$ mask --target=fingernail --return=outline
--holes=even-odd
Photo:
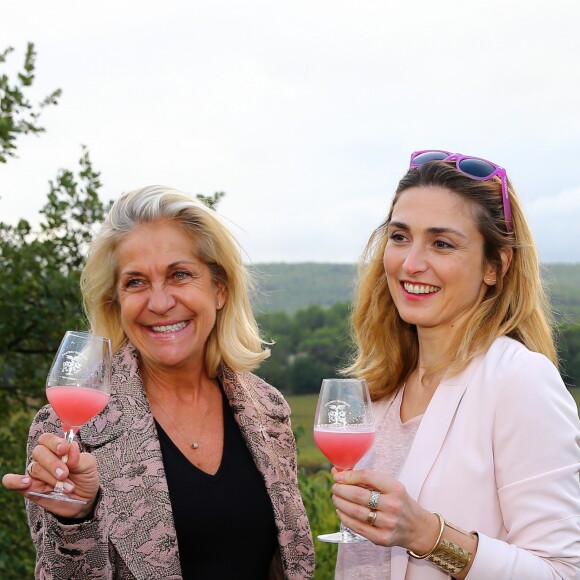
[[[63,486],[65,490],[70,492],[71,491],[74,489],[74,485],[73,484],[69,482],[65,482],[63,485]]]
[[[60,468],[57,468],[55,471],[56,477],[59,478],[64,474],[64,470]]]
[[[59,443],[57,446],[56,451],[57,449],[57,453],[61,454],[62,452],[62,445],[64,445]]]
[[[29,484],[31,480],[30,477],[26,476],[24,477],[22,477],[21,482],[23,484]]]

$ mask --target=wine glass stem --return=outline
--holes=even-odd
[[[351,537],[356,537],[356,534],[355,534],[347,527],[341,522],[340,523],[340,532],[344,535],[342,536]]]
[[[67,431],[65,431],[65,438],[66,442],[70,445],[73,441],[75,436],[74,430],[71,428]],[[55,492],[64,494],[64,482],[57,480],[54,490]],[[67,464],[68,458],[68,453],[61,457],[63,462],[63,463]]]

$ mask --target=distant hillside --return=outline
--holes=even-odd
[[[337,302],[348,302],[352,299],[353,286],[356,273],[356,264],[306,263],[261,263],[250,267],[258,282],[258,290],[253,297],[253,304],[257,313],[266,312],[285,311],[290,314],[300,309],[313,305],[329,306]],[[544,274],[555,311],[569,321],[580,323],[580,264],[546,264],[544,268]]]
[[[258,287],[252,301],[257,312],[268,312],[285,311],[291,315],[297,310],[313,305],[330,306],[338,302],[347,302],[351,300],[356,270],[356,266],[352,264],[306,263],[263,263],[254,265],[250,268],[258,283]]]
[[[547,264],[544,268],[544,275],[555,311],[558,318],[570,322],[580,323],[580,264]]]

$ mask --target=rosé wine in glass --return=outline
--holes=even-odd
[[[102,411],[106,406],[110,398],[109,394],[95,390],[91,388],[68,386],[54,386],[46,389],[47,398],[61,422],[64,430],[66,432],[72,429],[76,432],[78,428]]]
[[[321,452],[339,469],[352,469],[371,447],[375,436],[375,429],[368,386],[364,379],[323,379],[314,420],[314,439]],[[339,532],[319,535],[318,539],[325,542],[340,543],[351,543],[367,541],[364,537],[354,533],[341,523]]]
[[[352,469],[371,447],[376,433],[365,427],[363,431],[348,431],[320,428],[314,428],[314,439],[316,444],[320,450],[329,460],[335,466],[342,469]]]

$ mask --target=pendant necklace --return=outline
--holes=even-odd
[[[196,450],[200,447],[199,440],[191,442],[184,434],[173,419],[154,396],[150,392],[146,391],[146,393],[156,404],[161,410],[168,418],[181,436],[188,444],[192,449]],[[209,413],[209,406],[203,418],[202,427],[204,423]]]

